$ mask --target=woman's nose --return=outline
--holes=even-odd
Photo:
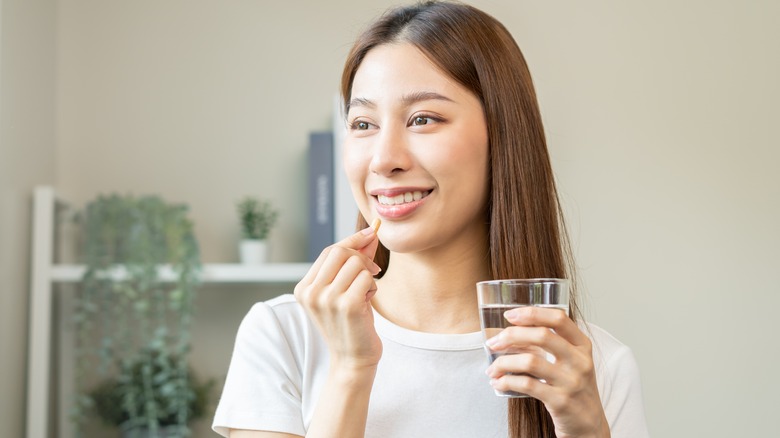
[[[411,158],[407,140],[402,129],[391,128],[387,128],[382,130],[376,138],[376,142],[372,148],[372,158],[370,163],[369,170],[374,173],[385,176],[390,176],[408,170],[411,165]]]

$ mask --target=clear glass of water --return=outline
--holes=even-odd
[[[509,310],[520,307],[533,306],[559,309],[569,315],[569,293],[570,283],[568,279],[546,278],[534,279],[507,279],[487,281],[477,283],[477,289],[481,326],[485,341],[497,335],[512,324],[504,318],[504,313]],[[490,364],[498,357],[508,354],[537,354],[554,363],[554,357],[538,347],[493,351],[485,344],[485,348]],[[512,391],[495,391],[497,396],[510,397],[528,397],[528,395]]]

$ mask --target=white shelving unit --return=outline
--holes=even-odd
[[[29,337],[26,434],[27,438],[48,438],[49,407],[51,402],[50,377],[50,363],[52,355],[52,296],[58,283],[79,283],[86,268],[81,265],[54,264],[55,224],[55,211],[58,200],[53,187],[37,187],[34,192],[29,320]],[[310,267],[309,263],[289,263],[252,266],[236,264],[204,264],[202,272],[202,282],[211,284],[244,283],[296,283],[303,277]],[[161,281],[171,281],[175,278],[170,266],[160,266],[159,271]],[[118,269],[114,275],[121,277],[124,273]]]
[[[201,273],[202,283],[287,283],[299,281],[306,273],[310,265],[306,263],[277,263],[271,264],[254,266],[237,264],[204,264]],[[51,265],[49,280],[55,283],[79,283],[86,269],[84,265],[62,265]],[[168,266],[159,266],[158,275],[161,281],[166,282],[176,281],[176,273]],[[125,275],[121,269],[117,269],[114,274],[114,279],[120,279]]]

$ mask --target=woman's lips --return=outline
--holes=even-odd
[[[380,216],[385,218],[396,219],[404,217],[411,214],[424,203],[432,191],[431,189],[408,188],[410,189],[403,189],[379,190],[371,193],[376,201],[375,209]]]
[[[395,195],[387,194],[377,194],[376,197],[378,201],[381,205],[398,205],[420,200],[430,194],[430,190],[412,190],[414,191],[399,192]]]

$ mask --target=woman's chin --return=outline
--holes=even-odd
[[[406,237],[402,238],[395,236],[387,236],[389,237],[382,236],[380,231],[380,241],[385,248],[394,253],[405,254],[412,254],[421,252],[431,248],[431,243],[426,238],[425,240],[418,238]]]

